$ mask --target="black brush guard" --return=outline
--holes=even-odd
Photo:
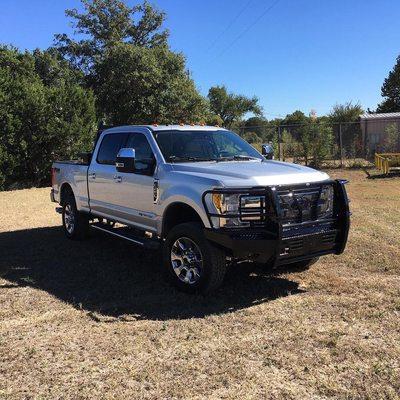
[[[252,259],[262,262],[272,262],[273,266],[277,266],[307,260],[329,254],[340,254],[344,251],[347,241],[350,224],[349,202],[345,188],[346,180],[330,180],[316,183],[277,186],[269,187],[264,187],[229,189],[219,189],[207,191],[203,196],[203,204],[207,211],[205,198],[210,193],[232,194],[239,193],[244,195],[265,196],[266,200],[262,207],[258,211],[259,220],[255,222],[249,222],[250,227],[234,228],[205,229],[206,236],[209,240],[226,249],[231,256],[238,259]],[[334,192],[333,214],[332,218],[319,220],[317,215],[311,220],[289,223],[283,219],[283,212],[280,205],[280,197],[281,193],[288,190],[294,192],[323,186],[321,185],[332,185]],[[243,218],[243,213],[224,215],[207,212],[211,227],[213,217],[222,218]]]

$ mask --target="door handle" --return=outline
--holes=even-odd
[[[117,175],[114,175],[113,179],[118,183],[122,181],[122,177]]]
[[[94,179],[96,178],[96,173],[92,172],[94,173],[89,173],[89,178]]]

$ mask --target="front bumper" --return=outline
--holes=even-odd
[[[282,223],[282,215],[275,199],[274,215],[271,215],[263,228],[221,229],[205,229],[205,236],[212,242],[226,249],[236,259],[252,259],[262,262],[272,262],[274,266],[282,265],[310,259],[328,254],[340,254],[344,251],[347,241],[350,224],[350,218],[349,203],[344,185],[345,181],[338,180],[331,182],[334,186],[334,201],[335,205],[333,218],[310,221],[290,225]],[[275,197],[272,190],[269,198],[273,201]]]

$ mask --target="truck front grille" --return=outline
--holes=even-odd
[[[333,190],[331,186],[319,184],[320,185],[312,185],[293,188],[278,188],[277,191],[282,224],[285,225],[306,222],[311,222],[319,219],[332,217],[333,199]]]

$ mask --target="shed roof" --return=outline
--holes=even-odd
[[[400,119],[400,112],[394,112],[392,113],[373,113],[369,114],[367,113],[360,115],[360,119],[363,120],[367,120],[386,119]]]

